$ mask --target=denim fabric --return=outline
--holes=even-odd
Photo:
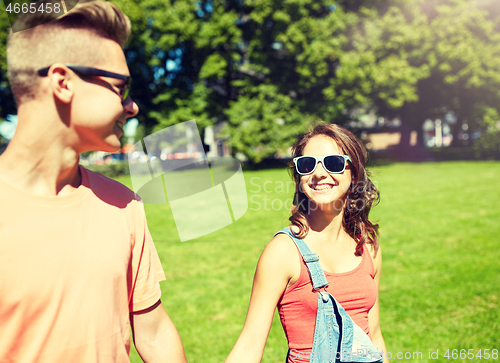
[[[320,265],[318,256],[310,251],[308,247],[302,239],[294,237],[290,229],[288,227],[275,234],[284,233],[291,237],[298,248],[308,269],[311,279],[313,287],[315,293],[318,293],[318,305],[314,335],[313,345],[311,356],[310,363],[340,363],[354,362],[358,363],[367,362],[383,362],[383,355],[373,344],[370,339],[360,327],[358,327],[342,307],[328,291],[319,291],[319,289],[328,286],[328,282]]]

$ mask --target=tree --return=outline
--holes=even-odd
[[[133,25],[132,36],[125,50],[134,82],[131,94],[140,106],[139,120],[148,133],[187,120],[196,119],[201,131],[208,126],[224,122],[223,137],[227,137],[234,153],[243,153],[252,162],[258,162],[288,148],[296,137],[315,119],[344,124],[361,112],[374,112],[387,117],[399,116],[403,123],[402,143],[408,145],[410,131],[417,130],[421,137],[422,123],[428,118],[442,117],[451,109],[459,118],[455,132],[464,120],[480,128],[479,122],[490,108],[498,110],[500,73],[499,64],[500,5],[494,0],[475,2],[464,0],[326,0],[209,0],[199,1],[175,0],[113,0],[130,18]],[[0,88],[3,115],[12,109],[8,88]],[[0,62],[1,84],[5,85],[5,64]],[[0,49],[5,49],[4,36]]]
[[[411,45],[408,60],[413,66],[426,65],[428,69],[428,75],[417,81],[417,100],[407,100],[402,107],[389,109],[377,102],[380,113],[389,117],[398,116],[402,119],[404,127],[401,142],[403,146],[409,145],[410,130],[417,131],[421,137],[423,122],[428,118],[434,119],[439,118],[443,119],[449,111],[453,111],[460,121],[451,126],[455,137],[461,129],[462,123],[467,122],[471,128],[478,128],[487,109],[492,107],[499,111],[500,67],[499,57],[500,53],[500,7],[497,2],[490,1],[474,2],[459,0],[422,1],[418,0],[405,3],[391,10],[403,13],[413,27],[413,34],[419,34],[419,41]],[[419,137],[420,144],[423,139]]]
[[[9,114],[16,114],[16,106],[9,85],[7,77],[6,45],[10,29],[10,23],[2,4],[0,7],[1,11],[0,12],[0,78],[0,118],[4,119]]]
[[[299,133],[303,133],[314,118],[342,124],[350,118],[349,110],[373,107],[375,100],[389,108],[399,107],[406,101],[417,100],[415,83],[429,72],[424,65],[413,66],[408,63],[405,52],[395,49],[380,52],[374,45],[384,43],[384,32],[372,32],[377,25],[378,12],[359,6],[379,6],[387,8],[388,1],[364,1],[335,3],[329,0],[313,1],[277,1],[263,0],[226,2],[214,0],[202,2],[145,0],[133,3],[128,0],[115,0],[117,4],[130,16],[134,25],[133,37],[126,51],[134,81],[134,96],[144,111],[142,119],[152,131],[194,118],[201,128],[223,121],[228,122],[222,135],[228,137],[234,153],[241,152],[253,162],[258,162],[288,148]],[[393,13],[385,17],[387,27],[398,25],[409,27],[402,16],[392,20]],[[360,25],[368,20],[374,23],[367,33]]]
[[[219,120],[230,99],[234,97],[228,83],[232,73],[238,70],[235,62],[239,59],[238,48],[241,32],[236,24],[239,16],[235,9],[241,6],[235,2],[229,5],[222,2],[160,1],[154,0],[134,2],[126,0],[120,1],[114,1],[130,16],[134,26],[132,39],[127,49],[127,55],[132,75],[138,82],[133,84],[134,89],[132,96],[137,99],[144,110],[141,121],[146,121],[149,130],[163,128],[179,122],[195,119],[201,128],[212,125]]]

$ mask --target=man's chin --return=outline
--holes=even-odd
[[[116,153],[120,151],[121,149],[121,145],[118,141],[118,143],[109,143],[93,150],[94,151],[99,151],[109,153]]]
[[[116,153],[120,151],[121,149],[121,145],[119,145],[119,146],[111,148],[111,149],[106,152],[115,153]]]
[[[121,147],[121,143],[119,137],[116,135],[114,135],[107,140],[106,150],[100,150],[103,151],[112,153],[120,151]]]

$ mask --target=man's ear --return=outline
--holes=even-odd
[[[49,71],[48,75],[49,79],[50,87],[53,94],[59,101],[63,103],[68,104],[72,101],[74,95],[75,83],[75,79],[76,75],[74,73],[70,72],[68,68],[61,64],[54,64]]]

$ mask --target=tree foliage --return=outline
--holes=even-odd
[[[380,20],[377,4],[383,7],[384,2],[359,1],[357,8],[328,0],[274,1],[269,0],[192,2],[188,1],[163,2],[151,0],[138,2],[144,20],[139,21],[128,52],[131,69],[149,71],[148,84],[141,84],[137,93],[133,94],[147,112],[145,118],[157,129],[194,118],[201,127],[226,122],[222,135],[227,137],[234,152],[242,152],[252,161],[257,162],[289,147],[298,134],[304,131],[313,119],[342,123],[350,119],[350,111],[361,108],[370,109],[376,102],[389,109],[401,107],[405,102],[418,100],[416,83],[429,74],[428,66],[422,63],[417,65],[409,64],[407,50],[400,42],[419,42],[412,34],[412,24],[408,24],[401,11],[390,10]],[[127,0],[115,1],[125,9]]]
[[[420,34],[418,43],[412,45],[413,50],[408,61],[413,65],[423,64],[428,67],[429,73],[427,77],[422,78],[416,83],[418,99],[412,102],[406,102],[400,109],[384,109],[383,105],[378,104],[382,113],[401,116],[407,131],[414,130],[421,132],[423,122],[427,119],[444,118],[449,111],[453,111],[458,119],[452,130],[455,135],[460,131],[463,123],[467,123],[472,129],[480,127],[482,116],[488,107],[498,108],[500,98],[500,61],[500,8],[496,2],[486,0],[481,2],[456,0],[442,0],[438,1],[422,0],[407,3],[401,8],[409,22],[413,22],[417,19],[422,19],[414,28],[414,34]]]
[[[234,0],[227,1],[215,0],[112,0],[131,18],[134,32],[125,50],[133,80],[132,96],[142,108],[138,118],[149,132],[192,119],[196,120],[201,129],[220,123],[226,124],[220,135],[226,138],[234,153],[243,153],[253,162],[258,162],[288,148],[299,133],[304,132],[311,121],[317,119],[344,124],[360,113],[373,111],[382,116],[400,117],[407,133],[402,142],[407,142],[411,130],[421,131],[424,119],[442,117],[451,110],[459,117],[453,132],[457,133],[463,121],[478,128],[486,128],[482,120],[494,110],[500,111],[500,6],[497,0]],[[0,62],[2,115],[12,111],[5,75],[5,56]],[[1,38],[0,53],[4,54],[6,36],[4,32]]]
[[[9,85],[7,78],[7,71],[6,48],[7,41],[10,29],[10,23],[2,4],[0,7],[0,55],[0,118],[4,119],[7,114],[16,114],[16,107]]]

